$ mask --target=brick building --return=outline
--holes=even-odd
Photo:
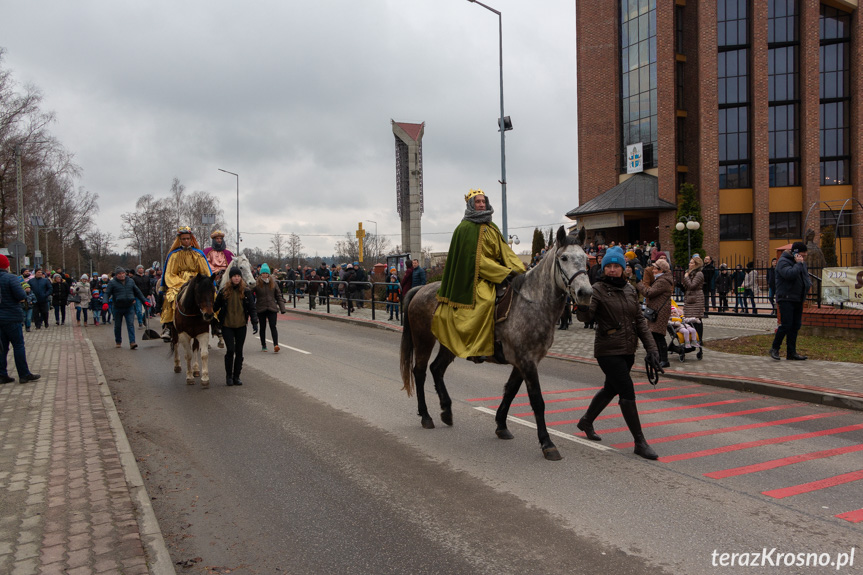
[[[863,266],[863,24],[857,0],[577,0],[578,129],[579,133],[579,206],[568,214],[611,241],[658,240],[667,250],[676,220],[677,191],[684,182],[697,187],[702,208],[705,251],[723,261],[768,260],[777,247],[801,239],[809,228],[819,235],[822,226],[838,225],[836,245],[841,264]],[[644,175],[627,175],[626,149],[637,142],[643,145]],[[626,192],[620,184],[638,176],[637,195]]]

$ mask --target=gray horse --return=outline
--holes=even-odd
[[[544,414],[545,407],[538,376],[538,366],[553,342],[555,329],[569,294],[579,305],[589,305],[592,292],[586,272],[587,256],[581,247],[585,236],[584,228],[577,236],[567,235],[562,225],[557,232],[555,243],[536,267],[515,279],[512,286],[515,291],[508,319],[495,325],[495,340],[501,342],[505,358],[513,367],[496,414],[496,436],[502,439],[512,439],[513,435],[507,428],[507,417],[510,406],[522,383],[526,381],[530,402],[536,421],[539,441],[545,458],[549,460],[561,460],[561,455],[548,434]],[[400,369],[405,391],[411,396],[415,384],[417,390],[418,412],[423,428],[432,429],[434,424],[426,405],[424,393],[427,366],[437,340],[431,330],[432,318],[437,305],[436,297],[439,281],[409,291],[404,300],[404,326],[401,344]],[[453,425],[451,402],[444,383],[444,373],[456,356],[442,344],[430,367],[442,410],[440,419],[447,425]]]

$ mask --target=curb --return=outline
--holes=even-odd
[[[834,407],[863,411],[863,396],[844,394],[835,390],[786,382],[763,380],[753,378],[720,376],[716,374],[700,374],[692,372],[682,372],[666,371],[662,376],[672,379],[695,381],[702,384],[786,399]],[[286,310],[301,315],[317,317],[397,332],[402,331],[401,327],[363,318],[346,317],[327,313],[314,312],[292,308]],[[546,357],[577,363],[596,364],[596,359],[549,352]],[[634,370],[644,372],[643,368],[634,366]]]
[[[95,348],[88,336],[84,332],[83,337],[88,346],[95,370],[102,399],[118,449],[125,477],[133,504],[137,512],[137,518],[142,543],[147,555],[149,571],[154,575],[177,575],[153,509],[134,455],[132,451],[114,403]]]

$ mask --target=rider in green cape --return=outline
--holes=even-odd
[[[466,206],[464,219],[454,231],[440,288],[437,293],[438,306],[433,317],[432,332],[439,341],[459,357],[477,359],[494,355],[494,307],[496,292],[495,287],[513,273],[525,273],[524,265],[509,246],[497,227],[491,220],[494,211],[482,190],[472,190],[465,196]]]

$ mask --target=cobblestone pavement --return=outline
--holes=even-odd
[[[36,382],[0,384],[0,574],[59,574],[80,575],[94,573],[154,574],[175,573],[118,416],[95,352],[86,335],[86,328],[59,325],[25,334],[28,364],[32,372],[42,375]],[[10,375],[16,376],[11,350],[9,356]]]
[[[710,341],[759,334],[773,333],[778,321],[763,310],[761,314],[741,316],[713,314],[704,319],[704,350],[702,360],[697,360],[694,354],[687,354],[684,362],[680,362],[676,354],[669,354],[670,368],[666,368],[666,376],[694,380],[711,384],[783,397],[863,410],[863,366],[853,363],[809,360],[805,361],[775,361],[770,358],[766,348],[763,356],[749,356],[710,351]],[[548,356],[573,361],[593,363],[593,345],[595,332],[576,322],[566,330],[555,330],[555,339]],[[383,328],[401,330],[400,322],[388,319],[390,314],[383,309],[376,309],[373,320],[369,302],[363,308],[358,308],[349,316],[336,300],[332,300],[328,313],[325,305],[318,305],[314,311],[309,311],[307,298],[302,298],[288,308],[297,313],[321,314],[344,320],[371,323]],[[643,365],[643,351],[639,350],[635,366]]]

